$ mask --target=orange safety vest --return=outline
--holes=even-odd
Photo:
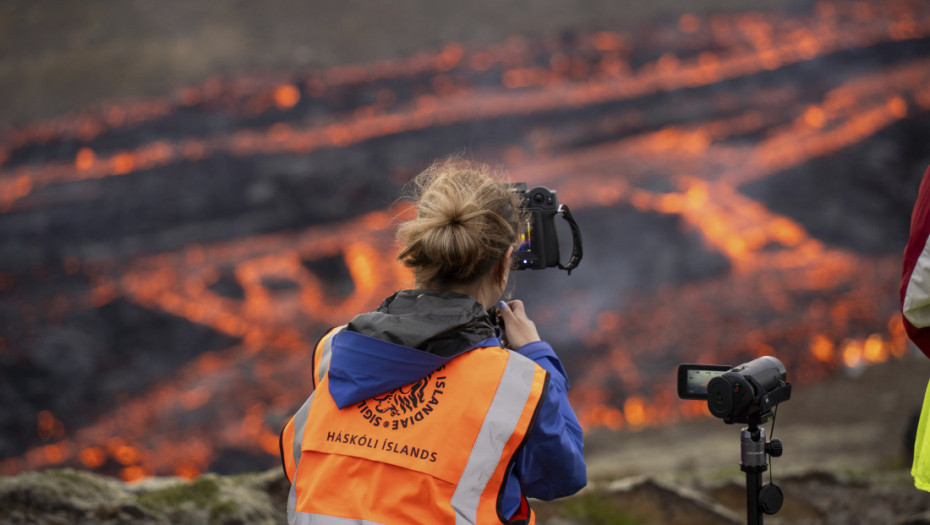
[[[345,329],[347,325],[342,325],[332,329],[321,338],[316,347],[312,359],[313,378],[312,378],[314,389],[318,387],[328,369],[332,348],[332,340],[334,335]]]
[[[535,516],[531,509],[526,520],[512,521],[501,515],[499,504],[508,467],[527,436],[543,396],[548,373],[525,356],[497,347],[483,347],[462,354],[421,380],[339,410],[328,390],[328,375],[324,373],[323,380],[282,432],[282,454],[286,473],[292,483],[288,501],[288,522],[306,525],[367,525],[535,523]]]

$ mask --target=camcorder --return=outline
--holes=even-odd
[[[786,382],[786,368],[779,360],[771,356],[764,356],[732,368],[723,365],[683,364],[679,366],[677,380],[678,394],[681,399],[706,400],[711,413],[728,424],[739,422],[747,424],[740,432],[740,469],[746,473],[746,504],[748,525],[762,525],[764,513],[770,515],[777,513],[783,505],[784,496],[779,486],[772,481],[763,485],[762,473],[767,470],[770,458],[780,457],[784,450],[780,439],[773,439],[767,442],[765,429],[759,426],[774,416],[774,408],[780,403],[790,399],[791,385]]]
[[[520,244],[513,257],[515,270],[532,269],[541,269],[556,267],[565,270],[569,273],[578,266],[583,254],[581,234],[578,226],[567,206],[559,204],[556,191],[543,187],[537,187],[527,190],[526,183],[516,183],[512,185],[512,190],[520,195],[525,218],[520,227],[519,236]],[[560,214],[570,227],[572,238],[572,249],[570,258],[564,265],[560,262],[559,243],[555,220],[556,214]]]
[[[711,413],[728,424],[735,423],[760,424],[768,420],[772,413],[772,409],[780,403],[790,399],[791,385],[786,382],[786,368],[779,360],[771,356],[764,356],[732,368],[725,365],[683,364],[678,367],[678,396],[683,399],[706,400]]]

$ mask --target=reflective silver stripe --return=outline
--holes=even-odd
[[[297,522],[291,522],[300,525],[383,525],[379,523],[367,520],[344,518],[305,513],[300,512],[297,516]]]
[[[294,416],[294,429],[292,450],[295,466],[294,475],[288,497],[287,510],[289,524],[297,523],[296,500],[296,487],[298,468],[302,453],[301,446],[310,408],[314,396],[312,393],[303,405]]]
[[[928,238],[910,276],[906,289],[902,307],[904,317],[918,328],[930,326],[930,277],[930,238]]]
[[[532,391],[535,366],[533,361],[515,352],[511,352],[499,385],[470,454],[468,461],[451,500],[452,506],[455,512],[457,525],[472,524],[476,523],[481,495],[497,467],[506,444],[514,432]]]
[[[321,382],[327,371],[331,357],[332,349],[332,340],[335,335],[345,329],[346,325],[342,325],[335,330],[325,338],[323,347],[321,352],[320,361],[316,371],[317,375],[317,385]]]

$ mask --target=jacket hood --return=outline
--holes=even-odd
[[[386,299],[376,311],[356,316],[345,329],[334,336],[329,371],[330,392],[340,409],[357,402],[414,382],[426,376],[458,355],[478,347],[500,345],[495,326],[482,306],[472,297],[456,293],[425,290],[404,290]]]

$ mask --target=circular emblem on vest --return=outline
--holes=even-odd
[[[429,416],[439,404],[446,384],[446,377],[443,373],[444,365],[417,382],[399,388],[384,394],[363,401],[357,405],[359,412],[371,425],[392,430],[401,430],[412,427]]]

